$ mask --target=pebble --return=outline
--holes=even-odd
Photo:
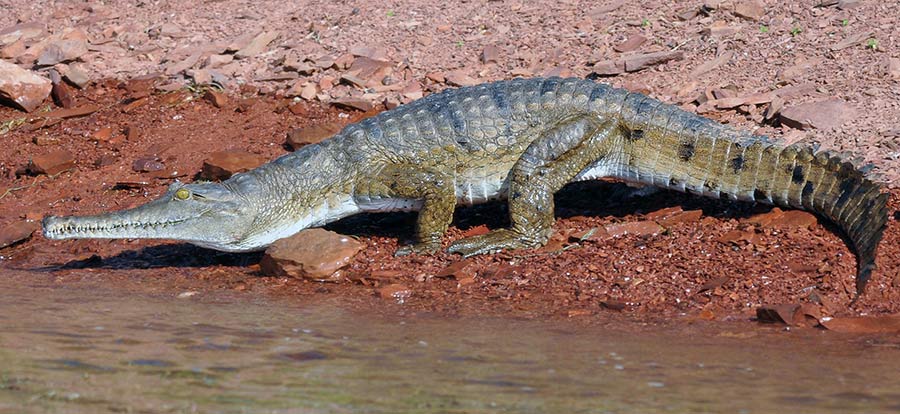
[[[37,60],[37,64],[41,66],[48,66],[71,61],[80,57],[88,52],[87,42],[80,39],[67,39],[52,42],[43,50]]]
[[[395,299],[399,302],[402,303],[412,295],[412,291],[407,286],[400,284],[392,284],[382,287],[377,290],[378,295],[383,299]]]
[[[296,150],[304,146],[318,143],[336,134],[342,128],[340,124],[331,122],[300,128],[296,128],[287,133],[286,143],[292,150]]]
[[[260,54],[265,50],[269,43],[270,43],[278,37],[279,33],[275,31],[263,32],[256,36],[245,46],[239,49],[235,54],[235,58],[246,58],[255,56]]]
[[[491,44],[485,46],[482,51],[481,58],[481,62],[484,64],[495,64],[499,62],[500,53],[500,49],[495,45]]]
[[[23,69],[15,64],[0,60],[0,97],[8,100],[20,108],[28,112],[35,110],[50,95],[52,88],[52,84],[50,80],[38,75],[34,72]]]
[[[640,236],[655,235],[660,233],[665,230],[660,225],[655,222],[650,220],[640,221],[620,223],[606,225],[605,229],[609,237],[617,237],[629,234]]]
[[[40,155],[34,156],[29,164],[28,169],[32,174],[38,174],[55,175],[64,171],[75,167],[75,157],[68,151],[59,149]]]
[[[369,101],[365,99],[352,97],[344,97],[332,101],[331,103],[336,106],[349,109],[354,109],[365,112],[371,111],[375,106]]]
[[[435,277],[442,278],[449,278],[451,277],[457,280],[472,279],[476,276],[478,266],[476,264],[472,259],[465,259],[452,263],[440,271],[435,274]]]
[[[621,53],[628,52],[636,50],[645,42],[646,42],[647,38],[640,34],[635,34],[630,36],[623,42],[617,45],[612,48],[616,51]]]
[[[69,86],[63,82],[61,76],[54,69],[49,72],[52,84],[51,95],[55,103],[64,108],[71,108],[75,106],[75,100]]]
[[[141,157],[134,160],[132,164],[132,170],[139,172],[151,172],[160,171],[165,169],[165,165],[160,161],[158,157],[154,157]]]
[[[0,248],[3,248],[17,244],[30,238],[34,232],[40,228],[39,223],[34,221],[16,221],[0,228]]]
[[[757,21],[763,18],[766,13],[764,5],[758,0],[751,0],[747,1],[740,1],[734,5],[735,15],[750,20]]]
[[[203,99],[211,103],[217,108],[222,108],[228,104],[228,98],[226,94],[220,91],[209,89],[204,93]]]
[[[229,54],[213,54],[208,57],[204,65],[204,68],[211,69],[220,67],[232,62],[234,60],[234,56]]]
[[[286,276],[301,279],[324,280],[335,280],[343,277],[340,270],[349,264],[357,253],[363,249],[364,245],[353,238],[320,228],[315,228],[302,231],[290,237],[278,240],[267,249],[260,263],[261,270],[264,274],[282,277]]]
[[[798,129],[806,130],[815,128],[818,129],[828,130],[839,127],[846,122],[856,117],[857,113],[855,109],[842,100],[838,99],[830,99],[828,100],[811,102],[785,108],[781,110],[780,117],[782,123],[790,127]]]
[[[234,150],[213,152],[203,163],[202,169],[200,175],[204,179],[214,181],[225,180],[238,173],[248,171],[257,167],[268,161],[266,157],[244,151]]]
[[[471,86],[478,84],[478,81],[468,76],[465,72],[458,70],[449,72],[445,76],[445,80],[447,84],[458,87]]]

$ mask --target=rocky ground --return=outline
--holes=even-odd
[[[603,182],[576,185],[560,194],[557,234],[548,248],[461,261],[453,256],[392,258],[395,247],[411,238],[412,215],[373,215],[345,220],[329,229],[358,237],[360,253],[343,262],[335,283],[313,282],[281,273],[259,255],[224,255],[181,245],[126,241],[49,242],[33,232],[43,214],[91,213],[137,205],[160,193],[171,180],[217,179],[326,137],[345,124],[446,88],[520,76],[552,75],[590,77],[652,96],[725,123],[792,142],[802,141],[852,153],[874,164],[873,175],[895,193],[891,205],[897,209],[900,181],[900,33],[896,27],[900,10],[886,2],[833,0],[792,3],[769,1],[645,2],[500,2],[238,2],[27,2],[11,0],[0,15],[0,95],[8,107],[0,110],[0,189],[0,250],[11,279],[45,277],[48,283],[105,284],[159,292],[187,293],[215,289],[284,296],[334,295],[398,302],[409,308],[461,312],[577,317],[623,311],[636,316],[747,320],[763,305],[779,305],[759,314],[793,323],[830,321],[827,316],[886,315],[900,312],[900,253],[896,220],[891,220],[868,295],[849,309],[855,261],[834,229],[802,213],[769,212],[767,208],[708,201],[666,192],[637,197],[621,184]],[[487,205],[461,211],[447,241],[505,224],[503,206]]]

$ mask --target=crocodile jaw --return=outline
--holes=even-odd
[[[136,208],[91,216],[47,217],[43,220],[43,235],[49,239],[68,239],[91,238],[109,239],[122,238],[165,239],[178,240],[222,251],[236,252],[257,250],[262,247],[245,243],[246,235],[253,233],[256,215],[253,206],[248,206],[246,200],[236,196],[228,189],[218,184],[210,183],[184,185],[177,183],[170,186],[168,191],[159,198]],[[190,199],[181,200],[174,197],[175,192],[183,188],[189,189],[192,195]]]

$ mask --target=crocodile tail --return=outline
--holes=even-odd
[[[859,260],[856,281],[857,296],[862,294],[875,266],[876,249],[882,237],[888,218],[887,200],[890,194],[883,192],[882,186],[866,177],[863,169],[857,168],[844,157],[827,151],[817,152],[812,147],[795,145],[783,147],[762,143],[748,147],[744,159],[756,157],[759,162],[753,190],[753,199],[785,207],[804,209],[825,217],[837,224],[850,240]],[[754,147],[758,150],[759,154],[752,154]]]

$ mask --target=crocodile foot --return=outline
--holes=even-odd
[[[394,255],[395,257],[406,256],[411,254],[426,255],[430,255],[438,252],[441,246],[440,242],[419,242],[398,248]]]
[[[520,249],[537,247],[541,244],[534,241],[510,229],[497,229],[486,234],[469,237],[458,240],[454,242],[448,247],[447,251],[451,253],[458,253],[466,257],[483,254],[495,253],[504,250]]]

